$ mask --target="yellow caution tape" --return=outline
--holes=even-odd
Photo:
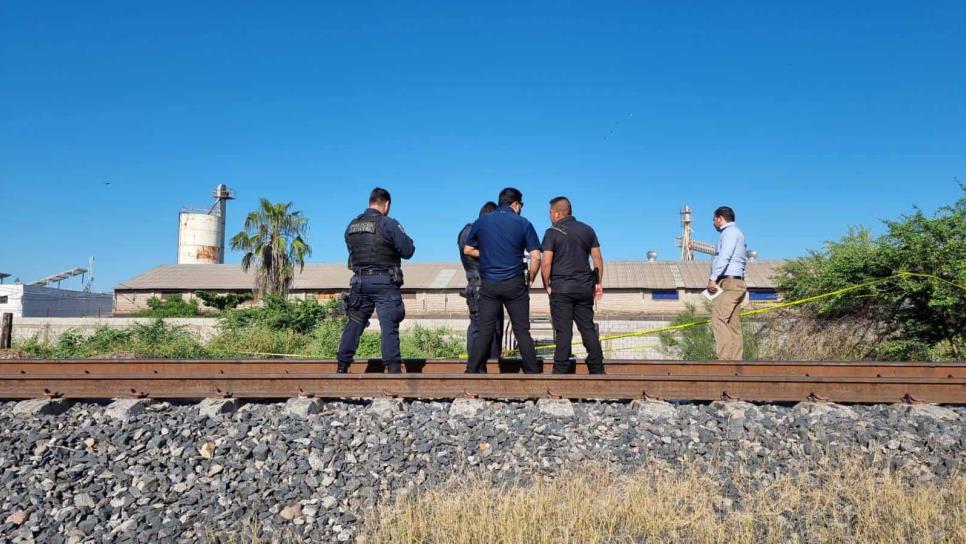
[[[745,310],[740,313],[741,317],[770,312],[844,294],[853,291],[903,277],[919,277],[933,279],[954,286],[966,292],[966,286],[929,274],[906,272],[899,272],[889,276],[869,281],[824,293],[791,301],[773,304],[765,307]],[[644,336],[658,333],[685,329],[696,326],[710,323],[710,317],[682,324],[641,330],[602,337],[601,342],[627,338]],[[543,350],[556,348],[555,344],[541,346],[537,349]],[[572,341],[572,345],[577,345],[581,343],[580,338]]]

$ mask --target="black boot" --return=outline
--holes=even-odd
[[[402,373],[401,368],[401,363],[391,363],[387,365],[387,370],[389,374],[400,374]]]
[[[339,362],[337,366],[337,368],[336,372],[340,374],[347,374],[348,372],[349,367],[349,363]]]

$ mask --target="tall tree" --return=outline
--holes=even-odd
[[[244,230],[235,235],[230,242],[232,250],[245,252],[241,265],[246,272],[255,267],[255,289],[261,296],[270,295],[285,295],[290,287],[296,264],[302,271],[307,256],[311,255],[311,248],[303,239],[308,229],[308,220],[303,216],[301,211],[292,211],[292,203],[273,203],[262,197],[259,210],[250,212],[245,221]]]

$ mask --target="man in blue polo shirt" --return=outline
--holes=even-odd
[[[466,239],[464,254],[480,258],[480,274],[482,278],[479,306],[479,338],[491,338],[505,306],[523,361],[523,370],[527,373],[542,373],[542,366],[537,359],[533,340],[530,334],[529,309],[529,289],[540,270],[541,246],[533,225],[520,215],[523,206],[522,193],[514,188],[504,188],[499,195],[499,207],[491,213],[480,218],[472,225]],[[476,342],[467,362],[466,374],[486,372],[486,364],[489,347],[486,342]],[[529,271],[525,265],[523,258],[528,251],[530,255]]]

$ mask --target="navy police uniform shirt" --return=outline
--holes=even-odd
[[[540,250],[540,244],[533,226],[527,219],[515,213],[509,206],[504,205],[499,207],[493,212],[480,218],[472,225],[466,239],[466,245],[476,248],[480,251],[480,272],[483,279],[489,282],[496,282],[522,277],[526,269],[523,260],[524,254],[536,250]]]
[[[546,230],[543,241],[543,251],[553,251],[550,280],[553,293],[570,294],[584,293],[596,284],[596,277],[590,267],[589,260],[592,248],[600,247],[596,233],[590,226],[577,220],[572,216],[568,216]]]
[[[402,259],[408,259],[413,256],[415,249],[413,240],[407,235],[399,222],[394,218],[387,216],[383,216],[384,218],[377,225],[377,232],[385,239],[391,242],[394,248],[399,254]],[[364,212],[354,219],[369,215],[384,215],[380,212],[372,208],[367,208]],[[348,248],[349,245],[349,227],[347,227],[344,235],[346,242]]]
[[[472,222],[463,227],[458,235],[457,245],[459,250],[460,257],[466,276],[468,282],[475,281],[478,285],[480,277],[479,264],[479,259],[467,255],[463,252],[469,232],[472,227]]]

